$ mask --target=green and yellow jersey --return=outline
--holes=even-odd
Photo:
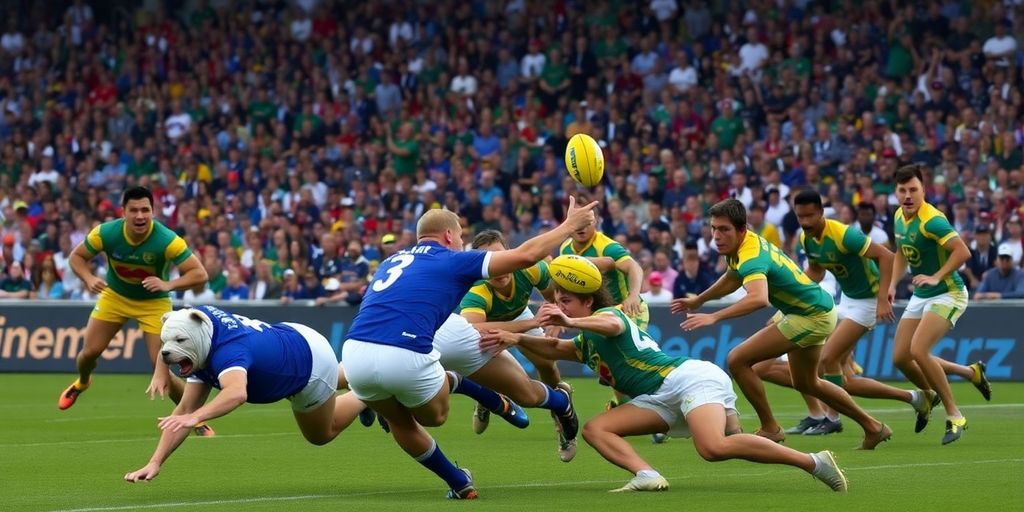
[[[819,285],[812,280],[787,256],[778,248],[752,231],[747,230],[736,255],[727,257],[728,268],[740,276],[744,284],[761,279],[768,280],[768,294],[771,305],[783,313],[805,316],[826,313],[834,309],[834,301]]]
[[[617,263],[622,260],[630,257],[629,253],[622,245],[600,232],[596,232],[594,238],[580,251],[576,251],[573,246],[573,240],[569,239],[562,243],[559,254],[573,254],[585,257],[609,257]],[[614,302],[620,305],[627,297],[629,292],[628,285],[628,275],[616,268],[609,272],[603,273],[603,282],[610,293]]]
[[[880,273],[875,260],[864,256],[871,245],[870,239],[859,230],[827,218],[820,240],[801,232],[800,241],[801,247],[810,261],[833,273],[845,295],[854,299],[864,299],[877,296],[880,283]]]
[[[149,231],[143,241],[137,244],[130,242],[127,234],[124,218],[101,224],[92,230],[85,239],[84,246],[92,256],[104,251],[108,261],[107,283],[111,290],[126,298],[133,299],[153,299],[170,297],[168,292],[149,292],[142,285],[142,281],[149,276],[156,276],[166,281],[171,264],[180,266],[192,253],[185,241],[173,231],[157,221],[152,221]]]
[[[580,360],[594,371],[603,381],[608,383],[613,389],[630,397],[634,397],[655,392],[670,373],[689,358],[683,357],[672,357],[661,352],[657,343],[620,310],[614,307],[598,309],[594,314],[614,314],[624,323],[625,330],[617,336],[607,337],[588,331],[581,331],[573,340]]]
[[[512,292],[507,296],[503,296],[485,280],[478,281],[463,298],[459,305],[460,313],[476,312],[485,316],[487,321],[511,321],[516,319],[528,306],[534,288],[541,290],[547,289],[551,283],[547,263],[542,261],[529,268],[514,271],[512,275]]]
[[[951,252],[942,246],[958,234],[943,213],[928,203],[923,203],[915,217],[909,220],[905,219],[901,207],[896,211],[894,224],[895,238],[898,249],[905,258],[913,275],[932,275],[938,272],[948,259]],[[941,294],[964,289],[964,284],[958,273],[954,271],[945,276],[937,285],[915,287],[913,295],[922,298],[930,298]],[[903,276],[894,276],[895,280]]]

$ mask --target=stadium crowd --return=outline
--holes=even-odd
[[[704,290],[723,269],[704,218],[708,206],[729,196],[744,202],[754,230],[794,255],[799,227],[788,203],[800,187],[815,187],[824,196],[828,213],[892,247],[895,169],[903,163],[924,162],[928,172],[927,200],[943,211],[973,250],[963,273],[976,300],[1024,297],[1021,227],[1024,195],[1024,132],[1022,102],[1024,15],[1020,2],[793,0],[739,2],[655,0],[649,2],[489,1],[197,1],[189,9],[100,16],[83,0],[74,0],[59,20],[40,6],[27,6],[9,19],[0,39],[0,298],[90,298],[68,265],[69,253],[97,223],[120,216],[120,191],[131,185],[147,185],[157,197],[156,217],[184,237],[212,278],[197,298],[359,303],[368,275],[382,258],[414,241],[415,220],[428,208],[446,207],[460,214],[467,235],[491,227],[505,232],[513,245],[557,224],[569,194],[602,199],[602,232],[622,241],[646,272],[645,298],[652,303]],[[567,176],[562,157],[569,136],[582,131],[601,141],[607,164],[604,186],[584,191]]]

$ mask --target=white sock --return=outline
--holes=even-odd
[[[825,417],[830,421],[835,423],[839,421],[839,415],[837,414],[835,415],[829,414]]]
[[[635,474],[637,477],[654,478],[661,476],[659,472],[655,470],[651,469],[647,469],[645,470],[641,470]]]
[[[814,453],[809,454],[814,462],[814,468],[811,474],[817,475],[821,468],[822,464],[820,458]]]
[[[923,398],[923,393],[919,390],[912,390],[911,393],[912,397],[911,398],[911,405],[916,408],[922,404]]]
[[[818,420],[819,421],[825,418],[825,416],[823,415],[810,415],[809,417],[814,420]]]

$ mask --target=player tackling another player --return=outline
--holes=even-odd
[[[157,356],[160,345],[161,317],[172,309],[169,292],[193,288],[207,281],[207,272],[180,236],[154,219],[153,195],[147,188],[134,187],[125,191],[122,198],[123,218],[105,223],[95,227],[69,257],[70,266],[89,291],[99,296],[86,327],[83,346],[75,359],[79,376],[59,397],[58,405],[61,410],[72,407],[81,394],[89,388],[98,359],[117,333],[129,319],[137,320],[141,328],[155,368],[147,393],[153,398],[157,394],[168,395],[177,403],[182,396],[183,382],[172,377],[163,361]],[[108,271],[105,280],[94,275],[88,262],[101,252],[106,255]],[[170,265],[178,265],[181,276],[168,282]],[[201,424],[196,434],[212,436],[213,430]]]
[[[611,492],[667,490],[669,482],[641,457],[623,437],[667,432],[676,437],[691,437],[699,454],[708,461],[742,459],[763,463],[792,465],[807,471],[836,491],[847,491],[847,481],[830,451],[809,454],[799,452],[759,436],[741,433],[730,378],[713,363],[682,357],[671,357],[661,352],[657,343],[618,308],[602,286],[589,293],[569,292],[556,280],[556,304],[546,304],[537,312],[541,325],[577,329],[581,332],[572,340],[495,330],[485,333],[481,348],[501,350],[514,345],[547,358],[583,362],[617,391],[631,398],[630,402],[608,410],[587,422],[583,430],[584,439],[607,460],[635,475],[626,485]]]
[[[494,392],[454,373],[446,373],[439,362],[439,352],[432,346],[435,333],[476,281],[530,267],[547,256],[571,233],[593,222],[594,202],[580,208],[571,196],[565,220],[559,227],[526,242],[515,249],[499,251],[462,251],[462,228],[456,215],[448,210],[429,210],[417,222],[417,245],[398,252],[382,262],[375,273],[343,347],[343,359],[349,386],[355,395],[385,418],[396,441],[410,456],[444,480],[450,488],[448,496],[453,499],[473,499],[478,496],[470,475],[453,465],[422,426],[440,426],[447,418],[450,392],[465,393],[492,410],[499,408],[501,398]]]

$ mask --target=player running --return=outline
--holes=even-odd
[[[768,404],[761,379],[752,368],[755,364],[788,354],[794,388],[816,397],[842,414],[852,418],[864,429],[865,437],[860,448],[870,450],[891,437],[891,429],[862,410],[842,388],[818,376],[819,357],[826,338],[836,326],[836,312],[832,298],[776,247],[747,228],[746,211],[742,203],[733,198],[716,203],[709,211],[715,242],[720,253],[726,256],[728,270],[714,285],[697,297],[675,299],[670,307],[674,313],[689,312],[681,327],[687,331],[709,326],[721,320],[746,315],[770,304],[779,310],[773,322],[730,351],[727,360],[731,374],[759,416],[761,427],[755,433],[780,443],[785,437]],[[721,298],[741,287],[746,289],[746,295],[736,303],[710,314],[692,313],[707,301]]]
[[[839,323],[827,340],[821,354],[821,365],[824,371],[824,379],[845,389],[852,396],[898,400],[912,405],[920,416],[927,420],[935,393],[921,390],[907,391],[884,384],[873,379],[855,376],[851,370],[844,369],[857,342],[880,321],[894,320],[891,291],[893,254],[885,247],[872,241],[860,231],[825,217],[821,196],[815,190],[803,190],[794,197],[794,210],[801,227],[800,244],[808,259],[807,276],[816,282],[821,282],[827,270],[834,275],[842,292],[840,301],[836,309]],[[807,435],[824,435],[843,430],[838,415],[829,410],[825,417],[819,420],[809,416],[794,428],[787,431]]]
[[[435,333],[476,281],[530,267],[548,255],[569,234],[593,222],[594,203],[579,208],[571,197],[565,222],[553,230],[530,240],[515,249],[495,252],[477,251],[462,252],[462,229],[455,214],[446,210],[429,210],[419,220],[417,226],[418,244],[386,259],[376,271],[343,347],[346,375],[350,389],[386,420],[397,443],[411,456],[446,482],[450,489],[447,497],[453,499],[475,499],[477,494],[470,475],[452,464],[422,426],[439,426],[447,419],[450,392],[466,394],[494,411],[502,405],[498,394],[454,373],[446,373],[439,362],[440,355],[433,345]]]
[[[160,439],[150,461],[143,467],[124,476],[125,481],[133,482],[153,480],[160,472],[162,465],[187,437],[190,430],[202,422],[226,415],[245,403],[271,403],[286,399],[290,401],[295,419],[304,437],[312,444],[323,445],[331,441],[353,421],[366,406],[351,393],[336,396],[339,368],[336,356],[328,341],[312,328],[296,323],[270,324],[229,313],[210,305],[179,310],[166,314],[162,332],[161,359],[187,379],[183,396],[171,415],[159,419]],[[206,401],[213,387],[221,390],[210,402]]]
[[[913,278],[914,292],[897,326],[893,356],[893,363],[918,387],[936,391],[948,415],[942,445],[959,440],[968,422],[958,408],[946,377],[946,371],[965,376],[979,389],[986,400],[990,399],[991,391],[981,362],[965,367],[942,361],[931,354],[934,346],[954,326],[968,305],[968,292],[957,270],[970,256],[970,251],[943,214],[925,200],[922,169],[919,164],[902,167],[895,172],[896,194],[901,206],[896,212],[894,221],[895,237],[898,250],[894,259],[893,276],[904,276],[909,265]],[[919,420],[916,431],[920,432],[924,427]]]
[[[610,492],[667,490],[669,482],[637,453],[624,437],[669,431],[673,436],[691,437],[700,456],[709,461],[744,459],[755,462],[792,465],[807,471],[837,492],[847,491],[847,481],[829,450],[807,455],[758,436],[741,433],[731,381],[723,371],[712,363],[683,357],[671,357],[661,352],[657,343],[616,307],[604,287],[588,294],[567,292],[556,284],[556,304],[545,304],[537,313],[542,325],[580,329],[573,341],[495,330],[485,334],[482,346],[496,351],[513,345],[549,358],[583,362],[618,391],[632,398],[629,402],[598,415],[584,425],[583,436],[605,459],[635,475],[626,485]]]
[[[157,356],[160,345],[161,317],[172,309],[169,292],[192,288],[207,282],[207,273],[199,260],[176,233],[154,219],[154,205],[152,193],[144,187],[134,187],[125,191],[122,198],[123,218],[104,223],[94,228],[69,257],[71,267],[91,293],[100,295],[89,318],[84,337],[84,345],[75,360],[80,377],[59,395],[58,407],[63,410],[70,408],[91,384],[91,375],[96,367],[98,359],[116,334],[129,319],[137,320],[143,332],[155,369],[147,392],[151,398],[168,394],[176,403],[180,400],[184,385],[182,381],[171,376],[162,360]],[[108,266],[106,281],[94,275],[88,262],[101,252],[105,254]],[[181,276],[173,280],[167,281],[170,265],[177,265]],[[202,435],[213,435],[213,430],[201,424],[195,433]]]

